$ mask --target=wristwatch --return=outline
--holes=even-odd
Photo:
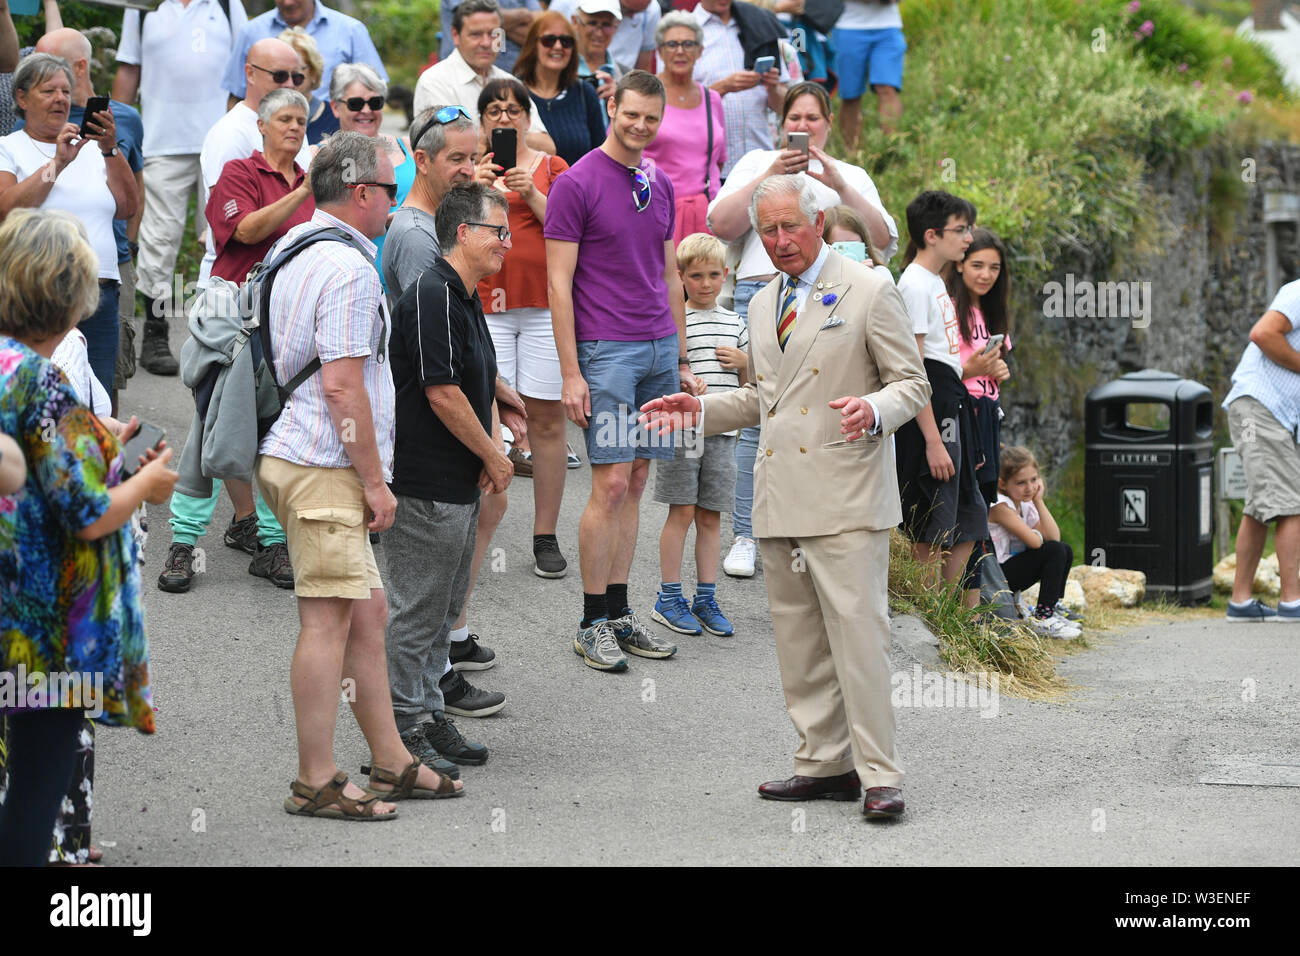
[[[101,149],[101,154],[106,158],[110,158],[119,155],[120,152],[118,148],[115,146],[108,151],[102,151]]]

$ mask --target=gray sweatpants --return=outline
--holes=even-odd
[[[463,607],[475,548],[479,503],[455,504],[398,496],[394,524],[380,536],[385,566],[384,578],[389,610],[386,643],[392,701],[399,733],[430,719],[433,712],[443,710],[443,696],[438,682],[446,670],[450,643],[449,634]]]

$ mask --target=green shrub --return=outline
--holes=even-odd
[[[430,53],[437,51],[440,26],[440,5],[438,0],[358,0],[358,17],[365,22],[376,47],[380,52],[392,82],[413,86]]]

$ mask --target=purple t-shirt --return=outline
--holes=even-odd
[[[672,183],[662,169],[654,169],[650,202],[644,211],[637,213],[632,172],[599,148],[591,150],[555,180],[548,195],[544,229],[545,238],[579,243],[572,286],[576,340],[652,341],[677,333],[664,278],[665,242],[673,240],[675,200]]]

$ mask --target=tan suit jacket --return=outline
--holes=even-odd
[[[889,433],[914,417],[930,399],[930,388],[903,301],[892,283],[876,271],[830,250],[783,353],[776,336],[778,302],[783,276],[779,275],[750,300],[748,318],[751,385],[716,396],[704,395],[704,434],[711,435],[746,426],[760,426],[754,481],[753,527],[757,538],[813,536],[860,530],[883,530],[900,524],[901,508]],[[842,415],[827,403],[843,396],[863,396],[874,402],[887,431],[850,442],[840,432]]]

